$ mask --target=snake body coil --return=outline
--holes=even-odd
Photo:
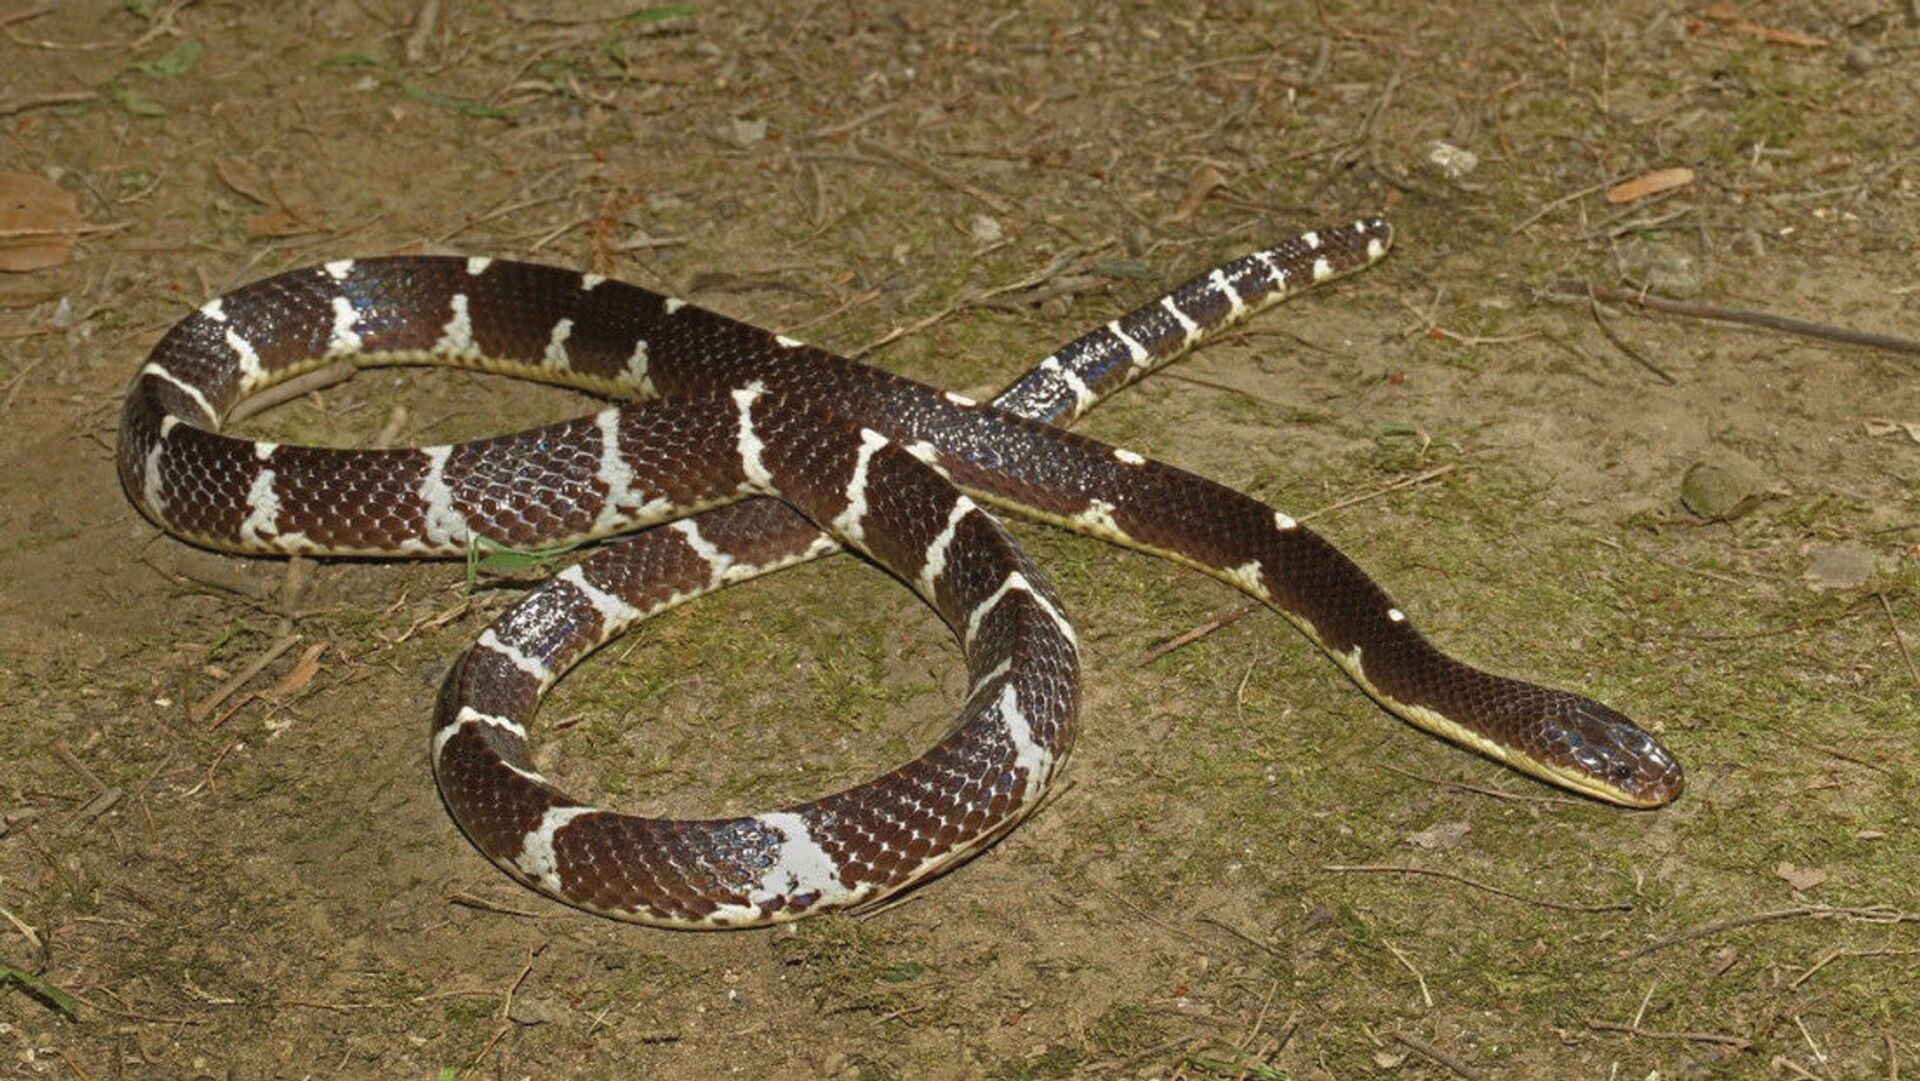
[[[1582,697],[1484,673],[1440,653],[1357,565],[1288,515],[1205,479],[1054,427],[1213,332],[1286,295],[1380,259],[1391,237],[1385,222],[1370,220],[1316,232],[1230,263],[1064,347],[986,407],[630,285],[550,267],[477,258],[401,257],[335,262],[259,281],[206,304],[165,335],[134,382],[123,412],[118,468],[131,499],[162,528],[201,545],[242,552],[462,555],[477,538],[522,549],[598,538],[669,520],[570,567],[506,613],[453,667],[435,710],[432,763],[448,808],[479,849],[515,877],[564,901],[620,918],[673,926],[724,927],[786,919],[883,897],[977,850],[1030,812],[1071,749],[1077,705],[1075,636],[1045,580],[980,502],[1190,564],[1268,603],[1300,627],[1374,697],[1405,719],[1538,776],[1614,802],[1653,807],[1677,795],[1682,777],[1670,754],[1622,715]],[[572,663],[629,625],[691,596],[836,549],[853,545],[917,589],[963,639],[970,685],[957,725],[929,752],[867,784],[777,812],[704,820],[648,819],[584,806],[540,776],[528,752],[526,726],[541,696]],[[359,364],[432,363],[487,369],[648,401],[489,440],[397,450],[347,450],[244,441],[216,431],[227,411],[245,396],[342,357]]]

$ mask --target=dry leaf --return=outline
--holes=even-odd
[[[63,265],[70,257],[76,234],[82,223],[74,195],[38,174],[0,173],[0,271],[25,272]]]
[[[279,238],[319,232],[321,228],[292,211],[284,208],[264,212],[248,216],[243,224],[248,239]]]
[[[288,672],[266,695],[272,698],[283,698],[305,688],[320,670],[319,659],[327,647],[327,643],[319,642],[308,647]]]
[[[1439,822],[1426,829],[1408,836],[1407,841],[1414,846],[1431,851],[1449,850],[1458,847],[1465,839],[1471,828],[1470,823],[1459,820]]]
[[[1209,163],[1202,163],[1190,176],[1184,197],[1178,206],[1167,218],[1168,222],[1184,221],[1193,215],[1212,192],[1227,185],[1227,180],[1217,167]]]
[[[1632,202],[1660,193],[1689,185],[1695,180],[1695,172],[1689,168],[1678,167],[1653,171],[1615,185],[1607,191],[1606,198],[1609,203],[1618,205]]]
[[[1827,872],[1814,868],[1801,868],[1787,862],[1781,862],[1776,869],[1776,875],[1788,883],[1793,890],[1803,892],[1814,888],[1826,882],[1829,877]]]

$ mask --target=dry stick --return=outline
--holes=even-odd
[[[4,916],[21,936],[25,938],[36,954],[44,957],[45,951],[44,941],[34,928],[24,922],[4,907],[0,907],[0,916]]]
[[[41,237],[64,237],[120,231],[128,228],[134,223],[122,221],[93,225],[86,224],[53,228],[32,227],[10,228],[0,229],[0,239],[23,239]]]
[[[1892,610],[1886,594],[1884,592],[1876,594],[1888,622],[1897,648],[1905,663],[1911,680],[1916,687],[1920,687],[1920,668],[1916,667],[1915,661],[1905,642],[1899,625]]]
[[[88,91],[73,91],[23,95],[0,100],[0,116],[10,116],[35,109],[87,102],[94,100],[99,96],[95,93]]]
[[[1562,296],[1595,298],[1612,303],[1628,304],[1666,313],[1775,330],[1799,336],[1920,356],[1920,341],[1806,321],[1765,312],[1674,300],[1572,280],[1563,280],[1555,283],[1551,291]]]
[[[1752,1046],[1751,1041],[1744,1038],[1727,1034],[1689,1031],[1670,1032],[1644,1029],[1635,1024],[1627,1024],[1590,1018],[1585,1022],[1589,1028],[1600,1031],[1616,1032],[1638,1037],[1659,1040],[1672,1040],[1715,1044],[1733,1047],[1737,1050],[1746,1050]]]
[[[492,1036],[468,1065],[461,1072],[458,1076],[465,1076],[477,1070],[484,1059],[512,1028],[511,1023],[503,1022],[496,1030]]]
[[[871,342],[848,353],[850,359],[860,359],[877,349],[901,339],[923,331],[965,309],[979,305],[992,298],[1038,285],[1056,277],[1076,259],[1102,251],[1114,242],[1110,241],[1086,250],[1070,249],[1062,252],[1042,270],[1025,278],[965,295],[937,311],[905,327],[897,327]]]
[[[1360,503],[1372,500],[1389,493],[1405,488],[1425,483],[1451,472],[1457,467],[1453,463],[1424,471],[1376,489],[1350,497],[1296,516],[1296,521],[1306,521]]]
[[[97,793],[104,792],[110,787],[86,766],[63,741],[55,741],[54,748],[56,753],[68,767],[81,777]]]
[[[33,371],[46,361],[51,354],[45,354],[27,363],[9,383],[4,396],[0,396],[0,413],[10,412],[17,395]]]
[[[1618,963],[1634,960],[1669,947],[1735,929],[1773,921],[1805,917],[1828,918],[1854,918],[1887,923],[1920,922],[1920,914],[1889,909],[1811,905],[1765,911],[1711,922],[1652,941],[1636,949],[1616,955],[1613,962]]]
[[[1677,385],[1677,380],[1669,373],[1626,343],[1615,332],[1602,316],[1596,293],[1589,284],[1586,295],[1592,317],[1603,334],[1615,348],[1648,370],[1669,385]]]
[[[1382,939],[1383,944],[1392,954],[1416,979],[1424,1004],[1428,1009],[1432,1009],[1435,1003],[1423,974],[1419,970],[1406,956],[1401,950],[1396,947],[1388,940]]]
[[[438,237],[435,242],[441,244],[449,244],[455,237],[468,230],[507,215],[555,203],[572,197],[568,194],[534,198],[501,204],[466,221]]]
[[[1518,234],[1556,209],[1586,196],[1597,193],[1614,185],[1615,181],[1608,180],[1574,191],[1543,204],[1537,211],[1510,228],[1510,235]]]
[[[1284,958],[1288,956],[1274,946],[1261,941],[1250,934],[1222,920],[1210,915],[1202,914],[1195,917],[1196,922],[1210,924],[1275,957]]]
[[[1391,1035],[1393,1039],[1421,1055],[1465,1078],[1475,1081],[1483,1075],[1481,1073],[1457,1058],[1418,1038],[1401,1031],[1394,1031]]]
[[[1249,600],[1241,603],[1233,609],[1185,632],[1178,635],[1149,650],[1137,663],[1138,668],[1148,666],[1162,657],[1239,620],[1259,606],[1258,602]]]
[[[1436,877],[1496,895],[1529,904],[1561,911],[1591,913],[1631,911],[1633,906],[1625,901],[1600,904],[1576,904],[1531,897],[1451,872],[1409,865],[1367,865],[1324,865],[1322,870],[1335,873],[1393,874]]]
[[[1002,198],[926,161],[913,157],[884,144],[862,139],[856,142],[862,150],[880,155],[895,163],[978,200],[1003,215],[1013,213],[1013,208]]]
[[[450,903],[478,910],[531,919],[541,918],[541,914],[534,911],[510,907],[504,904],[464,891],[448,895],[447,899]],[[490,997],[496,992],[479,992]]]
[[[189,711],[189,720],[196,724],[200,723],[218,706],[261,672],[267,666],[302,639],[300,634],[293,634],[280,639],[241,670],[192,707]]]
[[[1796,989],[1821,970],[1837,959],[1844,957],[1910,956],[1920,954],[1920,950],[1908,949],[1856,949],[1843,947],[1832,949],[1787,985],[1789,990]]]
[[[546,948],[546,942],[527,948],[527,958],[523,968],[507,988],[500,1009],[500,1019],[504,1022],[510,1020],[514,996],[533,970],[537,958]]]
[[[830,139],[849,134],[871,122],[887,115],[899,108],[901,102],[897,100],[866,111],[844,121],[814,129],[811,133],[812,137],[818,139]]]
[[[435,33],[440,7],[439,0],[424,0],[417,13],[414,26],[404,45],[404,56],[410,64],[418,64],[425,58],[428,46]]]
[[[1245,388],[1197,375],[1187,371],[1169,370],[1163,374],[1155,377],[1165,381],[1177,381],[1223,391],[1279,412],[1286,412],[1292,408],[1287,403],[1263,396]]]
[[[204,1018],[185,1016],[158,1016],[104,1005],[97,1001],[83,996],[74,990],[66,993],[83,1006],[100,1012],[148,1023],[177,1026],[200,1025],[208,1023]],[[100,991],[111,994],[107,988],[101,986]]]
[[[9,26],[18,23],[32,20],[51,13],[56,9],[51,5],[40,5],[40,6],[0,15],[0,27]]]

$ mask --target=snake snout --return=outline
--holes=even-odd
[[[1592,700],[1568,695],[1565,716],[1545,719],[1542,732],[1548,759],[1586,780],[1578,788],[1598,797],[1630,807],[1651,808],[1671,802],[1684,788],[1683,771],[1674,756],[1647,732],[1621,713]]]

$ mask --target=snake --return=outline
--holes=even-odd
[[[190,311],[155,344],[124,397],[116,461],[129,500],[161,530],[203,548],[256,555],[464,557],[480,544],[532,550],[617,538],[541,584],[487,627],[449,669],[432,713],[430,757],[439,792],[453,819],[482,855],[527,886],[590,912],[667,928],[751,927],[871,903],[927,879],[996,841],[1038,806],[1070,754],[1078,727],[1078,641],[1059,595],[991,512],[1007,511],[1188,565],[1265,603],[1295,625],[1379,704],[1412,724],[1533,776],[1605,802],[1646,809],[1672,801],[1685,784],[1675,756],[1627,716],[1581,695],[1486,672],[1442,652],[1358,565],[1295,517],[1240,492],[1133,451],[1063,430],[1101,399],[1273,302],[1378,262],[1393,240],[1383,218],[1310,231],[1219,266],[1062,346],[986,405],[650,290],[565,268],[484,257],[402,255],[330,261],[245,284]],[[565,793],[532,760],[528,726],[542,697],[574,663],[637,622],[711,590],[851,547],[919,593],[960,639],[969,676],[957,721],[931,749],[869,782],[777,810],[710,818],[650,818],[597,807]],[[220,428],[238,402],[342,360],[354,366],[435,364],[545,381],[618,400],[595,413],[524,431],[453,444],[368,450],[239,439]]]

